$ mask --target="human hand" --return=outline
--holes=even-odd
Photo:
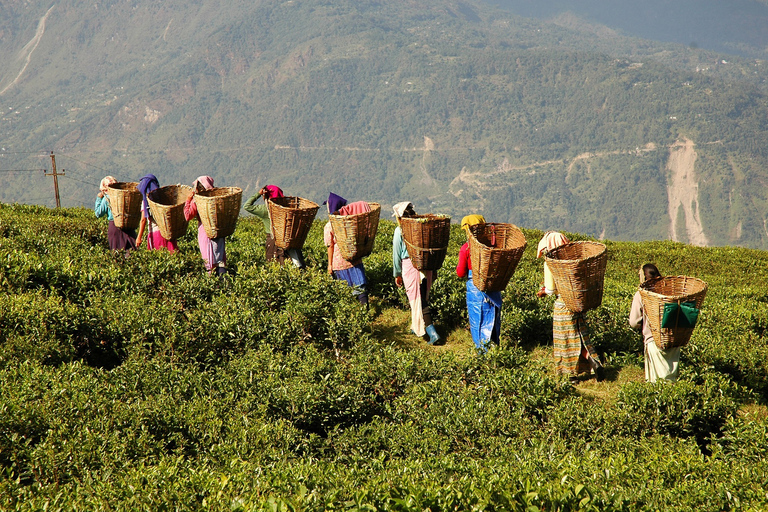
[[[403,280],[402,276],[396,276],[395,279],[395,283],[398,288],[402,287],[403,285]]]
[[[539,298],[542,298],[546,296],[546,290],[544,286],[543,286],[536,292],[536,296]]]
[[[100,191],[99,191],[97,195],[98,198],[102,198],[104,195],[104,193]]]

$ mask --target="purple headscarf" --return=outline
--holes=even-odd
[[[149,208],[147,198],[148,193],[159,188],[159,183],[156,177],[152,174],[147,174],[141,178],[137,186],[138,190],[142,195],[143,201],[143,207],[144,217],[149,217]]]
[[[335,214],[339,209],[347,204],[347,200],[333,193],[330,193],[328,199],[322,203],[327,205],[329,214]]]

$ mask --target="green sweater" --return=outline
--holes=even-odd
[[[248,212],[258,217],[262,221],[266,233],[271,233],[271,222],[269,216],[268,208],[266,204],[260,204],[258,205],[254,204],[261,196],[257,193],[248,200],[243,207]]]

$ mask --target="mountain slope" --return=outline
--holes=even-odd
[[[526,227],[567,229],[615,239],[659,239],[673,235],[680,241],[701,242],[682,227],[694,212],[707,243],[768,247],[768,199],[765,191],[767,102],[752,78],[741,80],[687,68],[680,56],[689,53],[691,63],[710,53],[677,47],[674,70],[649,58],[639,61],[586,51],[591,40],[581,32],[517,17],[479,2],[336,2],[312,0],[284,2],[101,2],[86,8],[72,1],[54,5],[9,3],[0,8],[0,89],[2,169],[34,168],[47,163],[37,155],[19,155],[20,151],[54,150],[68,175],[60,180],[64,204],[90,204],[95,185],[104,173],[131,181],[150,171],[164,183],[189,182],[201,173],[215,176],[218,184],[243,186],[246,196],[268,181],[279,183],[290,193],[321,200],[332,190],[351,199],[364,198],[390,204],[408,197],[420,211],[438,210],[458,217],[477,210],[493,221],[512,221]],[[0,175],[0,201],[50,202],[47,183],[39,174],[7,173]],[[695,153],[693,186],[680,213],[673,211],[673,149],[688,139]],[[624,55],[637,40],[611,38]],[[749,70],[749,62],[735,59],[733,69]]]

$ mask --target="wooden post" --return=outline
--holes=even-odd
[[[50,155],[52,166],[52,173],[46,173],[45,176],[53,176],[56,206],[56,208],[60,208],[60,199],[57,176],[64,176],[64,170],[62,170],[62,173],[58,174],[57,171],[54,152],[51,151]]]

